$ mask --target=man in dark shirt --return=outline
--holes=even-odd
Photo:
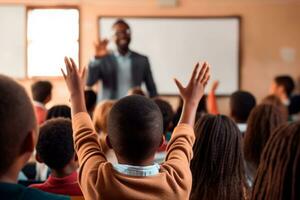
[[[157,96],[157,90],[152,75],[149,62],[147,57],[139,54],[130,50],[129,46],[131,39],[131,31],[129,26],[124,20],[117,20],[112,27],[114,34],[113,36],[117,49],[109,53],[107,48],[108,40],[102,40],[95,45],[96,54],[93,60],[89,64],[88,70],[87,85],[89,87],[93,86],[98,80],[102,80],[103,87],[101,92],[98,93],[98,99],[118,99],[127,95],[128,90],[134,87],[140,87],[143,82],[145,83],[150,97]]]

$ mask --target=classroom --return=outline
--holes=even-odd
[[[205,199],[211,200],[226,199],[300,199],[300,76],[300,1],[296,0],[0,0],[0,154],[0,197],[6,199]]]

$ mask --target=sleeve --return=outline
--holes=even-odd
[[[102,65],[102,59],[100,58],[96,58],[91,61],[90,62],[88,66],[88,70],[87,77],[86,85],[90,87],[94,85],[99,79],[102,79],[102,75],[101,71]]]
[[[145,81],[147,89],[149,93],[150,97],[154,97],[157,96],[157,92],[156,85],[155,85],[151,70],[149,61],[146,57],[146,64],[145,77]]]
[[[208,103],[207,101],[208,111],[209,113],[215,115],[219,114],[217,103],[215,94],[214,92],[210,92],[208,95]]]
[[[166,161],[161,165],[161,169],[167,172],[169,179],[173,186],[175,191],[180,191],[185,194],[189,194],[191,190],[192,184],[192,175],[190,169],[190,162],[193,156],[193,145],[195,141],[195,137],[193,127],[187,124],[180,123],[175,129],[173,133],[170,141],[167,148],[167,152]]]
[[[190,125],[181,123],[175,129],[173,133],[170,141],[168,145],[167,150],[166,162],[169,163],[173,163],[177,162],[181,164],[188,165],[189,167],[189,163],[192,158],[193,154],[193,150],[192,148],[195,140],[195,136],[193,128]]]
[[[84,112],[80,112],[73,116],[72,120],[73,132],[74,144],[75,150],[77,154],[78,159],[80,168],[79,169],[79,183],[84,194],[87,193],[90,189],[89,187],[94,184],[95,185],[98,179],[98,170],[101,170],[102,166],[107,163],[106,158],[99,143],[97,134],[94,129],[92,122],[88,114]]]

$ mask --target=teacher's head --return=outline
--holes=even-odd
[[[113,31],[113,37],[116,44],[120,53],[127,53],[131,39],[131,31],[129,26],[124,20],[120,19],[114,23],[112,27]]]

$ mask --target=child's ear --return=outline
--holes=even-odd
[[[165,139],[166,140],[164,135],[162,135],[161,143],[160,143],[159,147],[163,147],[161,146],[165,143]]]
[[[41,158],[37,152],[35,156],[35,157],[38,163],[39,162],[40,163],[44,163],[42,159]]]
[[[109,138],[108,135],[107,135],[105,139],[107,145],[111,150],[112,148],[112,146]]]

